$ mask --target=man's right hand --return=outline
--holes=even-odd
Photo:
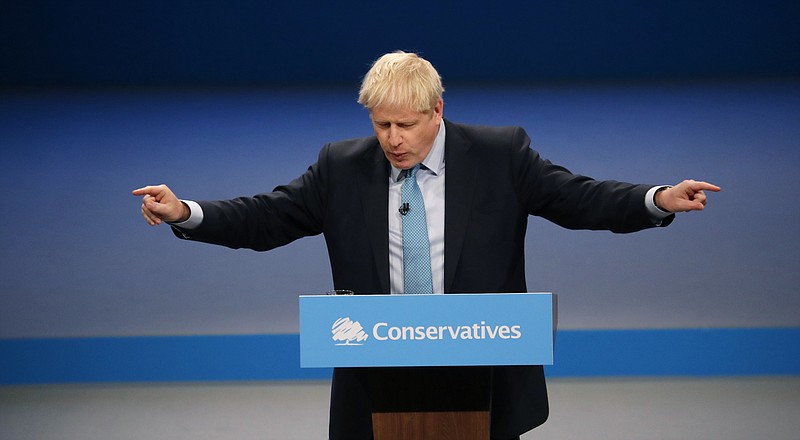
[[[190,209],[185,203],[181,202],[167,186],[162,184],[155,186],[148,186],[131,191],[134,196],[143,196],[142,200],[141,211],[142,215],[149,225],[153,226],[158,225],[164,222],[176,223],[186,221],[190,215]]]

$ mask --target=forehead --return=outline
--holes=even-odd
[[[428,114],[430,112],[419,112],[410,108],[394,107],[378,106],[370,111],[370,116],[373,121],[391,122],[408,121],[414,121]]]

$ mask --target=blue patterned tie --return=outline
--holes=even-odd
[[[404,290],[406,294],[433,294],[430,255],[430,247],[427,228],[424,201],[416,179],[417,172],[420,168],[420,163],[411,169],[406,171],[406,175],[402,188],[402,206],[407,208],[403,210],[402,221],[404,278]]]

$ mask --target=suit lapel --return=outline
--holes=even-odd
[[[445,258],[444,271],[445,293],[450,293],[460,256],[463,242],[470,220],[470,214],[472,207],[475,181],[479,171],[479,164],[468,155],[471,144],[456,125],[446,121],[445,158],[446,175],[445,192]]]
[[[390,171],[389,164],[376,140],[373,148],[369,148],[363,155],[359,169],[359,186],[360,198],[368,236],[375,261],[375,265],[381,285],[381,292],[390,293],[389,269],[388,220],[388,183]]]

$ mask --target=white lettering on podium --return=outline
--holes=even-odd
[[[448,339],[452,340],[517,339],[522,337],[521,325],[487,325],[484,320],[479,324],[452,326],[391,326],[386,322],[379,322],[373,326],[372,334],[375,339],[380,341],[417,340],[437,340]]]

